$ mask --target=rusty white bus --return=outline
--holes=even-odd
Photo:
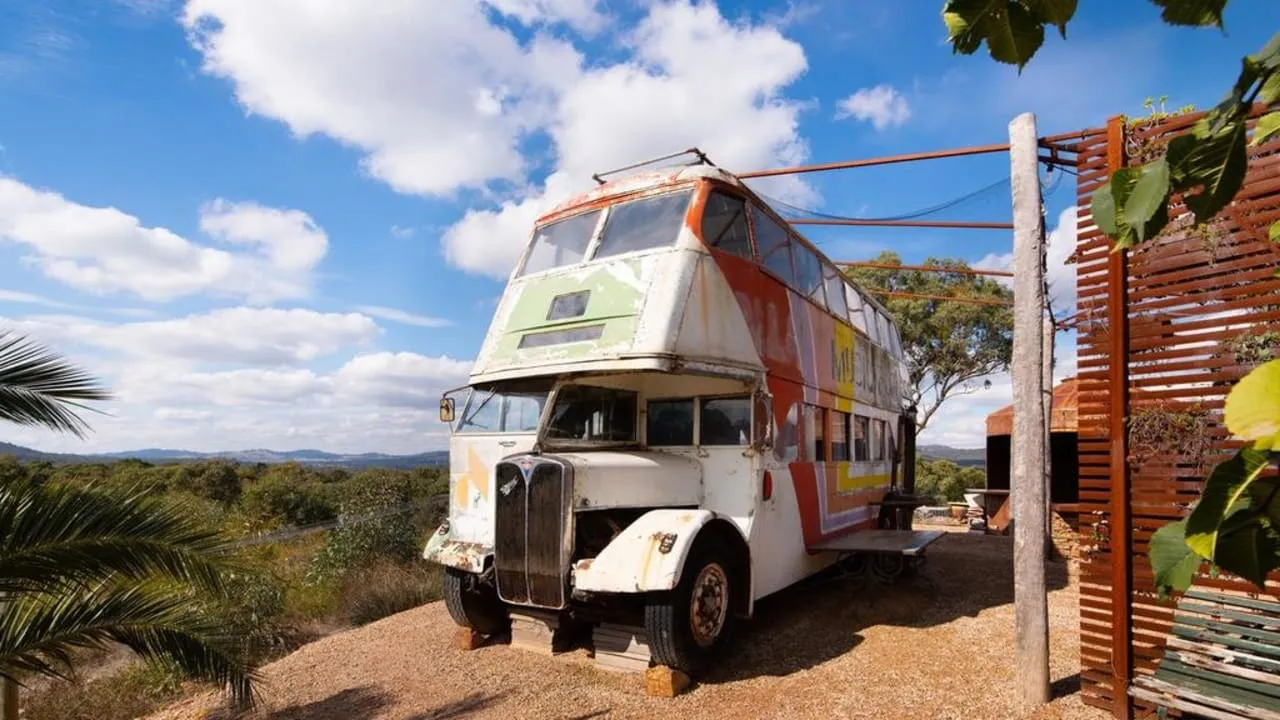
[[[899,488],[904,462],[903,352],[898,331],[887,312],[733,174],[704,163],[628,175],[572,199],[540,217],[506,287],[465,389],[441,399],[441,418],[451,423],[449,516],[424,549],[424,558],[445,566],[445,601],[456,623],[488,635],[508,629],[511,613],[532,608],[592,622],[613,616],[631,617],[643,627],[653,661],[694,675],[706,666],[734,621],[751,617],[755,602],[835,562],[829,541],[881,526],[883,500]]]

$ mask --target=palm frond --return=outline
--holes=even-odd
[[[83,488],[68,485],[16,482],[0,485],[0,593],[55,592],[72,585],[92,585],[117,576],[135,579],[162,577],[186,583],[216,594],[223,591],[225,573],[234,568],[228,539],[206,526],[180,503],[167,502],[141,490],[115,491]]]
[[[56,431],[65,431],[82,438],[89,426],[73,409],[97,411],[86,405],[84,401],[103,401],[111,399],[111,394],[92,376],[49,349],[11,331],[0,330],[0,419],[28,426],[41,425]]]
[[[0,619],[0,677],[16,680],[27,674],[66,678],[70,675],[70,652],[76,648],[104,648],[113,643],[123,644],[147,659],[169,659],[189,677],[225,686],[238,706],[254,705],[256,672],[235,650],[236,638],[221,634],[217,617],[182,588],[162,583],[141,583],[128,586],[110,582],[55,596],[28,594],[7,598]]]

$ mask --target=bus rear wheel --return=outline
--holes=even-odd
[[[486,635],[495,635],[505,632],[510,626],[510,617],[504,605],[499,598],[495,586],[481,581],[479,576],[451,567],[445,567],[443,594],[447,610],[456,624]]]
[[[710,662],[727,641],[733,620],[731,591],[734,586],[728,554],[714,542],[701,541],[696,544],[686,561],[677,587],[672,591],[651,596],[645,608],[645,630],[652,658],[655,662],[693,676],[703,674]]]

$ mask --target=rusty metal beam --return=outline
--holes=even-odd
[[[885,263],[833,261],[836,266],[863,267],[896,270],[928,271],[1000,277],[1013,277],[1013,272],[993,270],[984,270],[965,268],[950,268],[937,266],[915,265],[898,265]]]
[[[1008,150],[1008,143],[925,152],[848,161],[761,170],[738,174],[739,178],[746,179],[763,177],[875,166],[925,160],[1004,152]]]
[[[1011,307],[1013,302],[982,298],[972,298],[913,293],[902,291],[894,291],[872,288],[860,288],[874,294],[897,297],[951,301],[970,304],[996,306]]]
[[[791,225],[846,226],[893,227],[964,229],[989,229],[1012,230],[1012,223],[986,222],[890,220],[822,219],[799,219],[786,221]]]
[[[1132,717],[1132,703],[1128,693],[1133,671],[1132,644],[1132,580],[1130,484],[1127,420],[1129,402],[1128,389],[1128,300],[1127,296],[1128,262],[1127,251],[1114,247],[1108,259],[1107,278],[1108,363],[1109,451],[1109,523],[1110,527],[1113,713],[1116,718],[1127,720]],[[1125,125],[1122,117],[1112,117],[1107,125],[1107,161],[1109,173],[1113,173],[1125,167]]]

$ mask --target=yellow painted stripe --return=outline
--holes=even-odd
[[[838,492],[850,492],[878,487],[890,484],[891,480],[891,474],[867,475],[848,475],[841,471],[837,485]]]

